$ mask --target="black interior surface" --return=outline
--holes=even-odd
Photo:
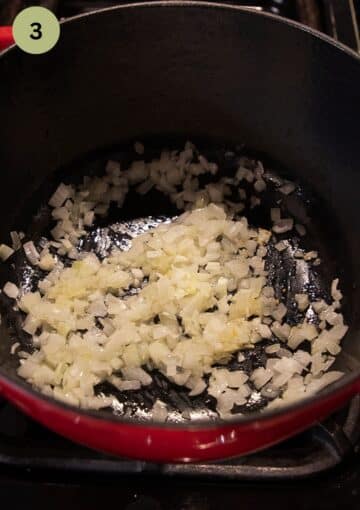
[[[345,297],[344,312],[350,328],[340,360],[340,368],[359,371],[360,357],[359,328],[360,239],[357,222],[359,211],[358,131],[357,120],[360,115],[360,62],[354,55],[302,29],[296,29],[289,23],[241,9],[201,6],[152,5],[139,8],[114,9],[63,23],[61,39],[53,51],[35,59],[15,48],[5,53],[0,60],[0,109],[3,128],[0,144],[0,236],[2,242],[9,242],[9,231],[19,229],[39,233],[47,223],[30,220],[59,177],[58,171],[76,175],[89,172],[89,165],[101,166],[119,141],[134,139],[148,140],[148,146],[166,146],[169,134],[173,143],[185,137],[204,144],[204,153],[217,147],[244,144],[259,154],[270,155],[269,164],[301,184],[300,192],[285,206],[294,214],[306,215],[309,238],[303,242],[318,250],[324,263],[314,271],[312,292],[324,294],[333,276],[340,276]],[[292,274],[293,260],[283,260],[274,252],[269,264],[274,281],[278,278],[279,289],[285,282],[290,296],[299,291],[299,279]],[[148,203],[130,199],[120,220],[151,215],[175,214],[157,197],[151,197]],[[14,377],[16,359],[8,355],[14,336],[6,321],[1,321],[0,368],[2,373]],[[122,144],[115,149],[119,158],[129,159],[129,146]],[[1,270],[1,283],[10,278],[14,269],[5,264]],[[21,278],[28,270],[20,258],[15,264],[15,272]],[[190,405],[185,394],[183,403],[172,402],[185,420],[183,413]],[[208,410],[212,403],[194,399],[191,404]],[[129,400],[143,404],[143,397],[132,394]],[[160,380],[157,386],[170,396],[169,388]],[[93,152],[103,147],[113,147],[105,152]],[[256,364],[256,351],[248,354]],[[221,149],[215,156],[221,159]]]

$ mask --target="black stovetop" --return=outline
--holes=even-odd
[[[52,434],[31,422],[9,407],[10,423],[13,429],[13,440],[7,443],[8,460],[16,461],[0,464],[0,493],[2,502],[11,502],[11,508],[52,509],[89,509],[107,506],[127,510],[211,510],[240,508],[249,509],[283,509],[291,505],[292,510],[354,510],[360,508],[360,452],[353,450],[337,465],[311,477],[287,479],[266,478],[261,480],[243,476],[234,479],[234,474],[220,479],[216,472],[210,473],[212,464],[207,465],[207,475],[196,473],[197,465],[192,468],[195,472],[179,475],[174,465],[173,470],[143,463],[112,459],[76,446]],[[296,458],[303,462],[309,454],[307,439],[301,436],[294,440],[260,454],[255,454],[235,463],[248,469],[252,463],[256,466],[261,458],[271,466],[275,463],[280,467],[289,462],[289,452],[291,464]],[[327,445],[329,459],[334,459],[342,449],[341,443],[348,444],[346,437],[336,446],[336,441]],[[328,439],[320,427],[317,431],[319,444]],[[16,442],[15,437],[23,434],[23,440]],[[359,399],[354,405],[359,409]],[[17,454],[12,457],[12,447]],[[223,469],[222,463],[217,468]]]
[[[198,479],[225,480],[255,480],[259,481],[272,480],[299,479],[320,474],[332,469],[356,455],[358,445],[360,451],[360,396],[355,398],[342,409],[323,422],[289,440],[258,453],[224,461],[192,464],[157,464],[122,458],[115,458],[73,443],[46,429],[26,416],[4,400],[0,400],[0,466],[36,471],[45,469],[60,473],[71,472],[77,474],[141,475],[145,476],[161,475],[170,478],[187,476]]]
[[[0,400],[0,491],[1,501],[11,501],[12,508],[19,508],[30,503],[30,508],[72,509],[87,508],[98,508],[100,504],[116,504],[119,508],[129,510],[204,510],[219,509],[223,504],[228,508],[283,508],[290,503],[295,510],[347,509],[351,510],[360,509],[360,395],[343,409],[326,420],[292,439],[264,451],[236,459],[215,463],[162,465],[112,457],[75,444],[51,432],[28,418],[4,400]]]
[[[175,478],[165,479],[156,475],[145,477],[118,475],[59,473],[49,470],[40,472],[16,471],[0,469],[0,493],[2,502],[9,502],[9,508],[5,504],[3,508],[21,509],[28,508],[32,509],[73,510],[107,508],[117,508],[121,510],[210,510],[226,509],[263,510],[281,510],[290,508],[294,510],[358,510],[360,506],[360,479],[359,458],[343,464],[341,468],[311,480],[280,482],[249,482],[225,481],[217,483],[211,480],[195,480],[191,478]]]
[[[356,510],[360,508],[360,396],[334,416],[293,439],[259,453],[225,462],[188,465],[158,465],[124,459],[116,459],[74,444],[50,432],[26,417],[4,401],[0,400],[0,500],[5,508],[18,508],[28,506],[32,509],[89,509],[107,505],[129,510],[208,510],[224,508],[259,509],[282,509],[291,506],[293,510]],[[360,50],[356,10],[360,11],[360,0],[231,0],[234,3],[259,6],[264,9],[305,23],[336,37],[355,49]],[[0,0],[0,24],[10,23],[17,10],[29,4],[41,4],[54,9],[59,17],[67,17],[90,10],[120,3],[113,0]]]

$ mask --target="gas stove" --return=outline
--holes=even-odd
[[[300,22],[324,32],[360,53],[360,0],[232,0],[228,3],[248,6],[289,18]],[[54,11],[59,18],[65,18],[103,8],[126,3],[135,3],[139,0],[128,0],[124,1],[112,0],[0,0],[0,25],[10,25],[18,12],[29,5],[42,5]]]
[[[247,508],[283,508],[291,502],[295,510],[319,510],[358,509],[360,502],[360,397],[357,397],[346,407],[322,423],[290,440],[261,452],[237,459],[188,465],[159,465],[127,459],[114,458],[72,443],[56,435],[29,419],[5,401],[0,402],[0,492],[2,500],[12,501],[12,508],[21,508],[30,503],[30,508],[74,509],[85,508],[89,509],[108,504],[118,504],[120,509],[133,510],[217,510],[223,505],[230,509],[240,506]]]
[[[198,479],[225,480],[294,480],[323,473],[360,454],[359,442],[360,436],[360,396],[355,398],[341,410],[326,420],[294,438],[255,454],[219,462],[209,462],[202,464],[155,464],[123,458],[115,458],[86,448],[73,443],[57,435],[31,420],[4,400],[0,401],[0,466],[36,470],[44,469],[77,474],[85,473],[117,475],[131,474],[154,475],[165,475],[169,477],[177,477],[190,476]]]
[[[128,459],[118,459],[72,443],[37,424],[0,398],[0,494],[2,500],[11,501],[14,509],[30,503],[32,507],[70,508],[91,508],[112,503],[128,510],[172,509],[177,510],[193,509],[206,510],[239,506],[246,508],[283,507],[290,504],[296,509],[345,509],[354,510],[360,508],[360,396],[330,418],[294,438],[261,452],[232,460],[186,465],[159,465]],[[230,3],[254,7],[299,21],[324,32],[360,52],[359,22],[360,18],[360,0],[245,0]],[[40,4],[52,9],[60,19],[121,3],[109,0],[44,0],[40,2],[19,0],[0,1],[0,24],[10,24],[17,12],[28,5]]]

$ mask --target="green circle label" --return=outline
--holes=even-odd
[[[21,11],[15,18],[13,26],[13,34],[16,44],[24,51],[31,54],[40,54],[45,53],[54,47],[58,40],[60,35],[60,25],[55,15],[49,10],[43,7],[36,6],[29,7]]]

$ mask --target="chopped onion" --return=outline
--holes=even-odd
[[[140,155],[144,154],[144,146],[140,141],[139,143],[138,141],[134,143],[134,149],[136,153]]]
[[[320,325],[304,322],[293,327],[284,322],[288,311],[268,283],[265,262],[272,233],[264,229],[250,228],[246,219],[238,216],[244,207],[244,203],[231,201],[240,180],[245,180],[250,193],[238,188],[240,200],[249,197],[250,207],[258,205],[259,199],[251,190],[260,193],[266,189],[262,163],[241,158],[235,177],[225,176],[200,188],[202,174],[216,174],[218,166],[198,153],[192,144],[187,143],[182,151],[162,151],[159,158],[151,161],[136,160],[123,172],[118,162],[108,161],[104,177],[85,177],[82,184],[75,186],[60,185],[49,201],[56,224],[52,231],[55,241],[43,245],[40,255],[31,241],[24,244],[25,253],[32,264],[49,273],[38,283],[39,292],[27,293],[18,300],[18,307],[27,314],[22,328],[33,337],[35,350],[32,354],[20,353],[21,365],[18,373],[45,394],[84,408],[118,407],[123,412],[122,405],[115,398],[95,393],[99,384],[107,381],[120,391],[135,391],[153,382],[147,371],[155,368],[175,384],[186,386],[191,397],[206,391],[217,400],[216,409],[222,419],[230,417],[234,407],[253,403],[263,396],[272,401],[269,408],[303,397],[331,383],[335,376],[322,379],[322,374],[329,369],[340,349],[340,342],[347,329],[338,310],[342,296],[334,280],[331,291],[333,304],[314,303],[309,312],[319,314]],[[187,211],[171,223],[163,223],[143,234],[131,236],[126,251],[114,250],[100,261],[94,254],[78,253],[83,237],[99,216],[105,216],[114,201],[121,208],[131,185],[138,193],[144,194],[154,187],[166,195],[174,205]],[[255,343],[275,337],[287,345],[289,350],[280,343],[268,345],[264,351],[272,357],[248,375],[243,370],[228,370],[225,366],[235,352],[239,363],[246,360],[239,350],[251,348]],[[293,218],[281,219],[281,208],[272,208],[273,232],[281,234],[293,229]],[[153,419],[163,421],[170,417],[166,405],[158,400],[152,409]],[[294,184],[266,176],[286,195],[296,190]],[[301,312],[309,306],[308,294],[296,294],[295,299]],[[18,299],[18,288],[9,282],[3,292]],[[297,250],[305,260],[317,260],[317,253]],[[277,251],[293,248],[286,240],[275,243]],[[311,354],[297,348],[304,340],[310,344]],[[133,147],[138,154],[144,153],[144,146],[138,141]],[[65,266],[57,261],[54,248],[59,256],[68,258]],[[296,228],[300,235],[304,231],[297,223]]]
[[[39,253],[35,247],[34,243],[31,241],[29,241],[25,243],[24,242],[23,247],[24,251],[27,258],[32,265],[37,265],[38,261],[39,261],[40,257]]]
[[[16,350],[22,345],[18,342],[17,342],[15,343],[11,346],[10,354],[11,353],[13,356],[16,352]]]
[[[316,328],[314,324],[311,324],[304,322],[298,325],[291,328],[291,330],[288,341],[289,348],[295,349],[305,340],[309,341],[313,340],[317,337],[318,333]]]
[[[280,208],[272,208],[270,212],[271,216],[271,221],[275,223],[280,221],[281,217],[281,213]]]
[[[291,194],[296,188],[294,184],[290,182],[286,182],[286,183],[279,187],[278,189],[282,194],[287,195]]]
[[[305,236],[306,234],[306,230],[305,226],[304,226],[301,224],[295,224],[295,228],[300,236]]]
[[[156,400],[155,404],[153,405],[152,412],[152,417],[154,421],[163,422],[167,420],[168,414],[167,408],[165,403],[161,402],[160,400]]]
[[[298,306],[298,308],[300,311],[304,311],[309,305],[309,298],[307,294],[295,294],[295,300]]]
[[[266,347],[265,350],[266,353],[271,354],[276,353],[280,348],[280,344],[278,343],[274,343],[276,344],[272,344]]]
[[[319,391],[323,389],[330,384],[331,384],[341,378],[345,373],[338,371],[332,371],[323,374],[320,378],[314,378],[307,384],[306,389],[306,394],[312,394]]]
[[[286,307],[283,303],[279,303],[278,307],[272,312],[272,317],[277,321],[281,321],[285,316],[287,312],[287,308]]]
[[[73,190],[72,186],[66,186],[65,184],[61,183],[56,190],[48,202],[50,206],[55,208],[57,207],[61,207],[67,199],[71,197],[72,195]]]
[[[56,259],[49,253],[45,253],[45,254],[41,256],[40,260],[38,262],[38,266],[45,271],[51,271],[56,265]]]
[[[259,193],[263,192],[266,188],[266,184],[264,180],[263,179],[259,179],[255,181],[254,186],[255,191],[259,192]]]
[[[287,243],[283,241],[281,241],[276,244],[275,243],[275,248],[279,251],[281,252],[282,251],[286,250],[288,247]]]
[[[337,278],[333,280],[331,286],[331,294],[332,298],[336,301],[340,301],[342,298],[343,297],[341,292],[338,288],[339,279]]]
[[[274,223],[272,229],[275,233],[279,234],[287,232],[291,230],[292,230],[294,222],[292,218],[288,218],[286,219],[280,219]]]
[[[259,367],[252,372],[251,376],[251,380],[254,384],[255,386],[258,390],[265,386],[268,381],[273,377],[273,371],[262,367]]]
[[[6,261],[14,252],[14,249],[10,248],[9,246],[5,244],[1,244],[0,247],[0,258],[2,261]]]
[[[269,383],[261,389],[261,395],[266,398],[270,399],[274,399],[279,396],[280,392],[279,388],[275,387],[273,384]]]
[[[11,231],[10,234],[12,241],[12,248],[16,251],[21,248],[22,244],[21,241],[22,239],[21,234],[15,231]]]
[[[303,257],[305,261],[309,261],[317,258],[318,254],[316,251],[311,251],[306,253],[305,253],[304,257]]]
[[[18,297],[19,293],[19,289],[15,284],[11,282],[7,282],[4,286],[3,288],[3,292],[10,298],[15,299]]]

